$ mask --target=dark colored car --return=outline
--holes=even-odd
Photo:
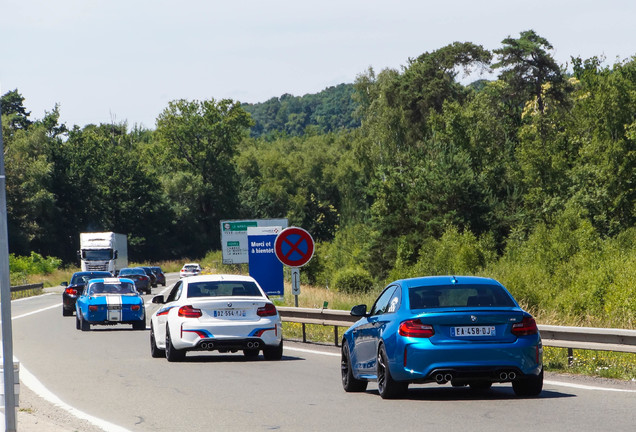
[[[522,309],[503,285],[493,279],[467,276],[436,276],[399,280],[387,285],[368,313],[365,305],[354,306],[350,314],[361,318],[344,333],[342,343],[341,376],[343,386],[346,392],[365,391],[368,381],[376,381],[381,398],[398,397],[406,391],[409,384],[430,383],[444,384],[449,383],[454,387],[468,386],[474,390],[485,391],[494,383],[511,383],[515,393],[520,396],[537,396],[542,391],[543,381],[542,343],[536,322],[530,314]]]
[[[151,268],[157,279],[157,284],[161,284],[162,286],[166,286],[166,279],[165,275],[162,270],[161,267],[157,266],[153,266],[149,267]]]
[[[139,268],[142,268],[151,281],[151,286],[153,287],[157,287],[157,278],[151,267],[143,266]]]
[[[142,268],[138,267],[134,267],[132,268],[127,268],[121,269],[119,273],[119,277],[124,277],[133,280],[136,288],[139,293],[144,293],[151,294],[151,279],[147,276],[145,272]]]
[[[70,282],[64,282],[60,284],[66,288],[62,294],[63,299],[62,314],[64,316],[72,316],[75,311],[75,306],[77,299],[82,293],[88,280],[96,278],[106,278],[112,276],[110,272],[104,271],[86,271],[82,272],[75,272],[72,276]]]

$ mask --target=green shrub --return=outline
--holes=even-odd
[[[340,292],[356,294],[354,293],[364,293],[369,291],[373,285],[373,280],[368,272],[360,268],[344,268],[336,273],[333,279],[333,285],[336,290]]]

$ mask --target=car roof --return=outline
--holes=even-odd
[[[445,276],[429,276],[404,279],[395,281],[394,284],[401,284],[406,287],[434,286],[443,285],[461,285],[465,284],[502,285],[494,279],[490,278],[474,276],[461,276],[447,275]]]
[[[188,283],[208,281],[210,282],[227,281],[246,281],[257,282],[254,278],[250,276],[229,274],[214,274],[212,275],[205,275],[191,276],[184,278]]]
[[[106,271],[79,271],[81,272],[76,272],[71,276],[73,276],[80,275],[78,276],[89,275],[97,274],[99,275],[110,274],[110,272]]]
[[[88,285],[91,285],[95,283],[116,283],[116,281],[119,283],[124,282],[134,284],[134,282],[132,279],[124,278],[111,277],[109,278],[101,278],[91,279],[88,283]]]

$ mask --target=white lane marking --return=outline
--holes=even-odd
[[[341,354],[318,351],[311,350],[299,348],[293,348],[285,346],[284,345],[284,350],[288,350],[302,352],[316,354],[329,356],[340,357],[340,355]]]
[[[636,390],[622,389],[593,386],[569,383],[549,380],[544,380],[544,384],[566,387],[576,388],[584,390],[605,391],[613,392],[636,393]],[[340,357],[340,354],[318,351],[306,349],[297,348],[293,348],[285,346],[284,349],[287,350],[302,352],[321,355]]]
[[[28,300],[32,300],[31,299],[43,296],[55,295],[59,295],[59,293],[45,293],[37,296],[25,297],[19,299],[11,300],[12,303],[15,303]]]
[[[615,392],[636,393],[636,390],[622,389],[593,386],[570,383],[559,382],[559,381],[544,380],[544,384],[574,388],[586,390],[603,391]]]
[[[44,308],[34,311],[12,317],[12,321],[13,320],[21,318],[35,314],[51,309],[55,308],[59,308],[62,304],[63,303],[59,303],[54,305]]]
[[[122,427],[101,419],[88,414],[73,407],[60,400],[57,396],[50,391],[34,376],[21,363],[20,368],[20,381],[35,393],[49,402],[78,418],[85,420],[107,432],[130,432],[129,430]]]

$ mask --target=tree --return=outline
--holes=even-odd
[[[21,129],[23,130],[28,128],[31,122],[28,118],[31,112],[27,112],[24,106],[24,97],[15,89],[4,94],[0,99],[0,110],[2,114],[2,117],[7,119],[7,123],[10,129],[11,134],[15,131]]]
[[[548,52],[554,48],[545,38],[540,36],[532,30],[520,32],[519,40],[509,36],[502,41],[503,47],[493,51],[500,60],[491,67],[503,69],[499,78],[510,85],[510,89],[520,109],[529,101],[535,99],[539,112],[543,113],[545,106],[545,97],[549,96],[554,100],[560,102],[565,101],[567,84],[559,66]]]
[[[219,219],[235,217],[238,213],[238,182],[233,161],[237,151],[237,146],[252,124],[248,114],[241,108],[240,104],[227,99],[218,102],[212,99],[207,101],[188,101],[184,100],[172,101],[157,119],[157,131],[158,144],[164,153],[163,166],[167,169],[168,177],[164,178],[164,184],[179,176],[187,181],[193,207],[187,209],[191,216],[192,227],[188,227],[187,232],[196,232],[200,234],[192,238],[198,252],[203,253],[210,249],[220,248]],[[175,202],[180,202],[181,190],[171,189],[169,198]]]

